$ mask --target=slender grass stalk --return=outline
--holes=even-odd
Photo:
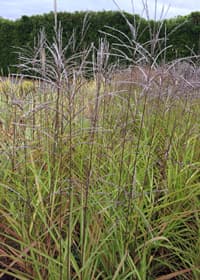
[[[81,256],[81,261],[83,267],[85,262],[86,238],[86,233],[88,226],[87,222],[88,218],[88,202],[89,196],[90,182],[92,174],[92,168],[94,152],[94,147],[95,143],[94,143],[97,125],[98,121],[99,105],[99,101],[101,86],[101,75],[103,60],[102,46],[100,43],[100,47],[97,51],[97,61],[94,57],[95,53],[93,53],[93,68],[96,85],[95,103],[93,115],[91,123],[90,145],[89,157],[89,161],[87,170],[85,190],[85,200],[84,204],[83,221],[83,242]],[[84,279],[82,273],[81,278],[82,279]]]

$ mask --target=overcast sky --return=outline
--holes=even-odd
[[[19,18],[23,15],[30,15],[47,13],[53,10],[54,4],[53,6],[54,0],[0,0],[0,17],[11,19]],[[165,11],[164,13],[166,18],[173,17],[180,15],[186,15],[193,11],[200,11],[200,0],[157,0],[157,19],[159,19],[163,6]],[[58,4],[58,10],[61,11],[71,11],[69,12],[84,10],[117,10],[117,6],[114,4],[113,0],[57,0]],[[116,0],[120,8],[128,12],[132,12],[132,1],[134,4],[134,12],[144,16],[146,14],[142,14],[143,8],[142,1],[145,2],[146,0]],[[147,0],[150,13],[151,18],[154,18],[154,14],[155,0]]]

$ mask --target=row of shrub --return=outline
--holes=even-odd
[[[164,20],[163,24],[159,21],[147,20],[137,15],[134,16],[126,13],[125,15],[132,25],[138,24],[138,40],[142,43],[147,42],[153,38],[151,38],[153,32],[157,30],[160,25],[161,28],[158,36],[163,37],[168,34],[167,39],[165,42],[165,47],[170,45],[166,53],[166,60],[171,60],[178,57],[185,57],[197,53],[200,48],[200,12],[194,12],[187,16],[181,16],[171,19]],[[23,47],[33,47],[35,40],[40,29],[45,28],[49,40],[52,39],[54,24],[54,15],[52,12],[48,14],[32,16],[31,17],[23,16],[19,19],[15,21],[0,18],[0,68],[4,75],[8,74],[9,71],[16,71],[16,67],[14,67],[18,61],[17,49]],[[123,32],[124,34],[131,35],[129,27],[126,23],[124,18],[120,12],[112,11],[104,11],[100,12],[90,12],[88,15],[88,22],[86,35],[82,44],[86,45],[90,45],[91,43],[98,44],[99,38],[99,31],[102,30],[105,32],[113,33],[115,28]],[[63,12],[58,14],[58,21],[62,23],[64,37],[63,35],[64,43],[67,43],[73,31],[76,30],[78,40],[81,42],[82,29],[85,23],[84,20],[87,12],[77,12],[73,13]],[[113,43],[114,37],[108,36],[108,40]],[[109,26],[113,28],[112,30],[105,26]],[[150,27],[152,32],[148,31]]]

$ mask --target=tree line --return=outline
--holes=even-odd
[[[137,15],[133,15],[126,13],[122,14],[116,11],[103,11],[101,12],[77,12],[73,13],[63,12],[58,13],[58,20],[61,24],[63,29],[63,43],[66,45],[73,32],[75,35],[76,44],[85,47],[91,44],[97,45],[100,37],[106,37],[109,42],[110,46],[115,44],[116,40],[120,41],[120,35],[122,41],[130,38],[133,43],[137,39],[137,42],[147,46],[148,51],[151,52],[154,40],[162,42],[162,47],[166,48],[165,57],[166,62],[174,59],[198,54],[200,47],[200,12],[194,12],[186,16],[180,16],[170,19],[166,19],[162,21],[147,20]],[[31,16],[22,16],[20,19],[13,21],[2,18],[0,18],[0,66],[1,74],[6,75],[10,72],[17,72],[16,66],[18,62],[18,52],[19,48],[33,48],[39,32],[43,27],[50,42],[54,35],[54,15],[53,12],[47,14]],[[133,31],[130,27],[130,24],[136,26],[137,38],[133,37]],[[86,29],[84,40],[80,40],[83,34],[83,28]],[[123,53],[130,51],[125,47]],[[147,42],[151,42],[148,46]]]

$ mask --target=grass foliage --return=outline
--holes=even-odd
[[[39,76],[40,80],[25,81],[21,78],[2,81],[0,85],[0,158],[1,162],[0,179],[0,278],[7,275],[19,280],[92,279],[115,280],[136,279],[140,280],[151,279],[163,280],[170,279],[200,279],[200,225],[199,220],[200,200],[200,161],[199,90],[175,71],[175,63],[161,67],[156,64],[154,58],[152,67],[135,66],[127,70],[118,70],[109,63],[109,47],[103,39],[97,49],[92,47],[76,54],[72,39],[67,47],[62,48],[61,31],[58,31],[53,45],[49,45],[43,36],[38,48],[34,51],[33,60],[28,57],[22,57],[23,71],[29,71],[32,76]],[[70,57],[66,58],[65,53],[66,49],[71,49]],[[90,80],[85,79],[83,74],[89,71]],[[135,46],[142,52],[143,47]],[[90,52],[93,60],[88,59]]]

